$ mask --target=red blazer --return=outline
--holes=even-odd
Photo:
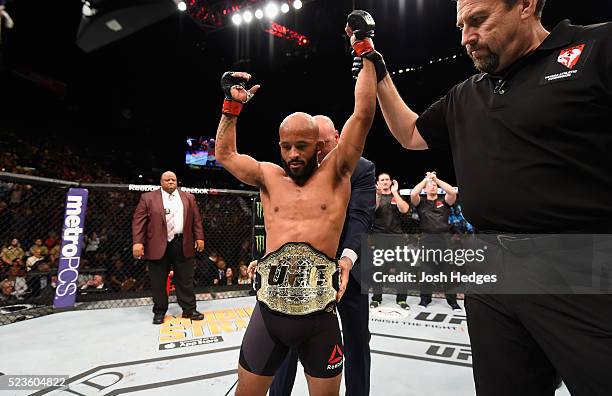
[[[167,231],[166,218],[160,189],[142,194],[139,202],[133,216],[132,229],[133,244],[140,243],[144,245],[144,258],[148,260],[158,260],[162,258],[165,252],[167,244]],[[204,236],[202,222],[199,210],[193,194],[181,191],[177,189],[183,204],[183,255],[186,257],[193,257],[195,253],[194,245],[196,240],[204,240]]]

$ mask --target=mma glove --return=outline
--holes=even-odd
[[[254,95],[245,88],[247,80],[245,78],[234,76],[234,72],[225,72],[221,78],[221,85],[224,95],[224,100],[222,110],[222,114],[234,116],[238,116],[242,110],[243,104],[248,102]],[[233,87],[245,91],[247,96],[244,102],[236,100],[232,97],[231,90]]]
[[[372,39],[375,33],[375,23],[371,15],[365,11],[361,10],[355,10],[349,14],[347,21],[347,25],[351,30],[357,40],[352,45],[353,50],[352,54],[354,57],[353,61],[352,74],[356,79],[363,66],[362,56],[374,63],[378,83],[388,74],[384,60],[381,54],[374,49]]]
[[[371,61],[374,65],[378,82],[382,81],[388,73],[384,60],[381,54],[375,50],[370,52],[363,56]],[[352,69],[352,73],[355,79],[357,78],[359,73],[363,67],[363,61],[361,56],[357,56],[353,50],[352,55],[354,56],[353,60]]]

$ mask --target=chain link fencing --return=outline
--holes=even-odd
[[[77,285],[76,309],[111,308],[152,304],[147,264],[132,257],[131,221],[141,194],[156,187],[131,185],[78,183],[0,172],[0,242],[2,246],[0,272],[2,291],[0,295],[0,325],[51,313],[55,291],[66,194],[70,187],[86,188],[90,192],[83,232],[84,236]],[[258,193],[251,191],[182,188],[194,194],[202,217],[205,239],[205,251],[196,254],[194,281],[196,298],[200,300],[249,295],[252,289],[249,284],[238,284],[240,265],[247,265],[252,258],[253,238],[253,202]],[[170,302],[177,301],[172,291],[169,298]],[[169,289],[174,288],[169,278]]]
[[[57,280],[57,273],[66,195],[70,187],[88,188],[89,196],[83,234],[84,238],[77,282],[76,309],[112,308],[152,304],[147,264],[132,257],[131,220],[141,194],[158,186],[107,184],[89,184],[0,172],[0,287],[0,325],[51,313]],[[184,189],[195,195],[202,218],[205,237],[205,251],[196,254],[194,281],[196,299],[201,300],[251,295],[253,290],[249,284],[239,284],[240,267],[263,255],[265,248],[265,231],[262,206],[258,199],[258,193],[253,191],[202,189]],[[412,211],[401,216],[403,233],[416,236],[420,233],[418,218]],[[175,302],[176,298],[171,291],[169,301]],[[228,282],[228,267],[232,270]]]

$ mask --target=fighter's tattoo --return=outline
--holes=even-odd
[[[225,135],[229,127],[236,122],[236,117],[223,116],[219,125],[217,133],[217,144],[219,144],[225,148],[232,145],[231,143],[225,141]]]

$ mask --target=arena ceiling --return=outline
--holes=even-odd
[[[340,128],[352,110],[351,58],[347,55],[343,27],[348,13],[355,7],[371,11],[377,23],[375,42],[391,71],[422,66],[422,70],[393,76],[402,94],[410,105],[420,112],[453,85],[475,72],[459,45],[460,34],[455,25],[455,3],[449,0],[305,0],[301,9],[279,14],[274,22],[308,38],[308,46],[270,34],[271,22],[265,18],[237,26],[233,25],[229,14],[218,24],[205,22],[194,17],[193,7],[198,6],[217,11],[245,4],[254,10],[265,2],[252,0],[238,2],[188,0],[188,12],[176,11],[166,18],[100,49],[86,53],[75,44],[82,16],[81,0],[9,0],[8,7],[15,19],[16,29],[3,35],[3,52],[10,103],[4,110],[19,123],[25,119],[44,120],[43,125],[60,134],[110,136],[113,144],[144,144],[147,149],[179,162],[182,155],[180,147],[187,135],[215,135],[222,97],[217,80],[224,70],[239,69],[251,72],[263,88],[241,117],[239,128],[240,147],[265,160],[277,161],[276,137],[278,124],[287,114],[296,111],[330,115]],[[365,155],[376,161],[379,169],[391,170],[405,183],[410,183],[428,168],[435,168],[453,179],[449,152],[409,153],[401,150],[391,137],[379,114],[372,130]],[[586,0],[570,8],[563,1],[549,0],[544,12],[544,26],[550,29],[561,19],[570,18],[574,24],[587,24],[612,20],[612,5],[608,1]]]

